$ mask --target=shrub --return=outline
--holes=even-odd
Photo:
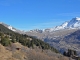
[[[10,40],[7,38],[2,38],[1,40],[1,44],[4,46],[6,46],[10,45]]]

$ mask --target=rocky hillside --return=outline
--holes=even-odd
[[[79,30],[80,28],[80,18],[78,17],[74,17],[76,18],[73,18],[69,21],[66,22],[59,26],[53,27],[55,28],[50,28],[42,30],[37,30],[39,29],[33,30],[26,32],[27,35],[33,36],[42,40],[45,42],[49,43],[49,44],[57,49],[61,52],[65,51],[63,50],[68,50],[70,48],[75,50],[79,52],[80,52],[79,44],[80,46],[79,41],[80,43],[79,39],[78,39],[74,37],[69,37],[69,40],[68,37],[66,38],[65,36],[69,36],[69,35],[73,36],[75,31]],[[75,36],[79,38],[79,35],[75,34]],[[78,34],[79,34],[79,33],[78,32]],[[74,38],[75,38],[75,39],[74,40]]]
[[[1,24],[0,25],[0,41],[1,51],[0,49],[1,54],[0,57],[1,55],[0,59],[3,60],[34,60],[32,59],[37,60],[67,60],[71,59],[72,60],[69,56],[69,58],[64,56],[60,54],[58,50],[51,46],[47,43],[43,41],[32,36],[29,36],[25,34],[20,34],[13,31]],[[45,41],[47,41],[46,39]]]
[[[37,60],[67,60],[71,59],[72,60],[72,59],[64,56],[60,54],[53,53],[53,52],[49,50],[45,50],[39,49],[39,48],[35,46],[35,48],[34,49],[30,48],[24,46],[19,43],[12,43],[11,46],[5,47],[0,44],[0,59],[3,60],[34,60],[32,59]],[[16,48],[21,48],[19,50]]]
[[[48,44],[40,40],[30,36],[23,34],[16,33],[11,30],[10,30],[1,24],[0,25],[0,42],[3,46],[7,46],[11,44],[12,43],[18,42],[25,46],[28,46],[30,49],[30,47],[34,48],[34,46],[38,46],[42,49],[49,49],[55,52],[59,52],[54,48],[52,47]]]
[[[80,30],[78,30],[73,33],[69,35],[64,37],[62,40],[63,41],[65,41],[68,46],[67,48],[70,48],[76,50],[80,56],[80,46],[79,48],[80,44]]]
[[[30,36],[22,34],[16,33],[10,30],[1,24],[0,25],[0,59],[3,60],[34,60],[32,59],[37,60],[60,60],[61,59],[62,60],[67,59],[65,60],[69,60],[69,58],[62,55],[57,51],[59,50],[56,50],[56,49],[52,47],[48,44],[40,40]]]

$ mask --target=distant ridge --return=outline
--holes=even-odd
[[[38,33],[47,32],[51,32],[59,30],[68,29],[77,29],[75,28],[79,29],[80,27],[80,18],[78,17],[74,17],[76,18],[73,18],[69,21],[63,23],[62,25],[54,27],[55,28],[50,28],[42,30],[38,29],[31,30],[28,32],[40,32]]]
[[[33,36],[42,40],[48,43],[52,46],[56,48],[57,48],[62,54],[64,50],[71,49],[78,51],[79,55],[80,53],[80,18],[78,17],[74,17],[76,18],[73,18],[69,21],[65,22],[59,26],[53,27],[55,28],[50,28],[42,30],[37,29],[36,31],[36,29],[31,31],[26,32],[26,34],[31,35],[29,36]],[[75,32],[78,31],[77,33]],[[40,33],[40,31],[41,31],[41,32]]]

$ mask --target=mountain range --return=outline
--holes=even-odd
[[[43,29],[44,30],[37,29],[31,30],[28,32],[40,32],[38,33],[47,32],[51,32],[64,29],[75,29],[80,28],[80,18],[78,17],[74,17],[76,18],[73,18],[69,21],[63,23],[62,25],[51,28]],[[15,32],[20,32],[18,31],[22,32],[22,31],[15,28],[10,25],[8,25],[2,22],[0,22],[0,24],[4,25],[6,27],[11,30]]]
[[[26,32],[26,34],[30,35],[30,36],[33,36],[37,38],[42,39],[44,41],[50,44],[51,46],[53,46],[58,49],[60,52],[63,52],[64,50],[67,50],[67,49],[72,49],[77,51],[80,52],[80,47],[79,46],[80,46],[80,44],[79,44],[80,40],[79,39],[75,38],[75,36],[77,36],[77,34],[79,34],[79,33],[75,34],[76,33],[76,31],[79,31],[80,30],[80,18],[78,17],[72,18],[70,21],[65,22],[62,25],[58,26],[52,28],[44,29],[44,30],[39,30],[40,29],[30,30],[30,31]],[[70,36],[73,36],[73,37],[70,37]],[[75,36],[73,34],[75,34]],[[68,37],[67,36],[68,36]],[[67,37],[67,38],[66,37]],[[74,38],[73,38],[74,37]]]
[[[20,34],[11,30],[7,27],[2,24],[0,24],[0,60],[34,60],[32,59],[37,60],[65,60],[63,59],[69,60],[69,58],[64,56],[57,51],[59,50],[57,50],[48,44],[40,40],[33,37],[29,36],[25,34]],[[72,58],[71,60],[73,60]]]
[[[61,52],[65,51],[63,50],[72,49],[78,51],[80,54],[80,49],[79,45],[80,47],[79,41],[80,43],[79,37],[79,33],[75,34],[77,30],[78,32],[80,29],[80,18],[78,17],[74,17],[76,18],[73,18],[69,21],[63,23],[62,25],[51,28],[41,30],[39,29],[32,30],[24,32],[15,28],[11,26],[1,22],[0,24],[4,25],[6,27],[11,30],[15,32],[17,32],[21,34],[26,34],[37,38],[43,40],[43,41],[48,43],[52,46],[59,50]],[[78,38],[74,37],[77,36],[78,36]]]
[[[80,28],[80,18],[78,17],[74,17],[76,18],[73,18],[69,21],[63,23],[62,25],[51,28],[40,30],[38,29],[30,30],[30,32],[41,32],[39,33],[46,32],[51,32],[64,29],[73,29]]]

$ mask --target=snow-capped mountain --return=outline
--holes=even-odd
[[[76,18],[72,18],[71,20],[64,23],[62,25],[51,28],[46,29],[42,30],[37,29],[29,31],[32,32],[42,32],[40,33],[45,32],[51,32],[59,30],[68,29],[73,29],[80,28],[80,18],[78,17],[74,17]]]
[[[35,30],[30,30],[30,32],[33,32],[38,33],[36,32],[41,33],[44,31],[39,29],[33,29]]]
[[[15,28],[10,25],[8,25],[2,22],[0,22],[0,24],[4,25],[4,26],[13,31],[19,33],[24,34],[24,31],[19,30]]]
[[[44,32],[50,32],[58,30],[66,29],[68,24],[68,22],[63,23],[62,25],[54,27],[54,28],[45,29]]]
[[[80,32],[80,18],[78,17],[72,18],[70,21],[66,22],[59,26],[57,26],[53,28],[48,28],[49,29],[39,30],[38,28],[37,30],[31,30],[32,31],[26,32],[26,34],[40,39],[43,40],[45,42],[49,43],[50,45],[58,49],[60,52],[63,52],[63,51],[68,49],[76,50],[77,52],[79,52],[80,55],[80,34],[79,33]],[[39,31],[42,31],[42,33],[40,33]],[[74,32],[78,31],[77,33]],[[78,30],[79,30],[79,31]],[[35,33],[36,32],[36,33]]]
[[[47,32],[51,32],[59,30],[68,29],[73,29],[80,28],[80,18],[78,17],[74,17],[76,18],[72,18],[71,20],[64,23],[62,25],[51,28],[40,30],[42,29],[36,29],[28,31],[30,32],[40,33]],[[0,24],[4,25],[6,27],[11,30],[15,32],[20,32],[18,33],[22,32],[20,33],[26,33],[15,28],[10,25],[8,25],[4,23],[0,22]]]
[[[16,29],[11,26],[6,24],[2,22],[0,22],[0,24],[4,25],[4,26],[13,31],[16,31]]]
[[[49,32],[58,30],[67,29],[71,29],[80,28],[80,18],[78,17],[74,17],[76,18],[71,18],[73,19],[69,21],[62,24],[62,25],[54,27],[55,28],[45,29],[45,31],[48,30]]]
[[[67,26],[69,28],[79,28],[80,26],[80,18],[79,17],[75,17],[77,18],[74,18],[70,21],[69,22]]]
[[[13,31],[15,31],[17,30],[12,27],[12,26],[8,26],[9,29]]]

